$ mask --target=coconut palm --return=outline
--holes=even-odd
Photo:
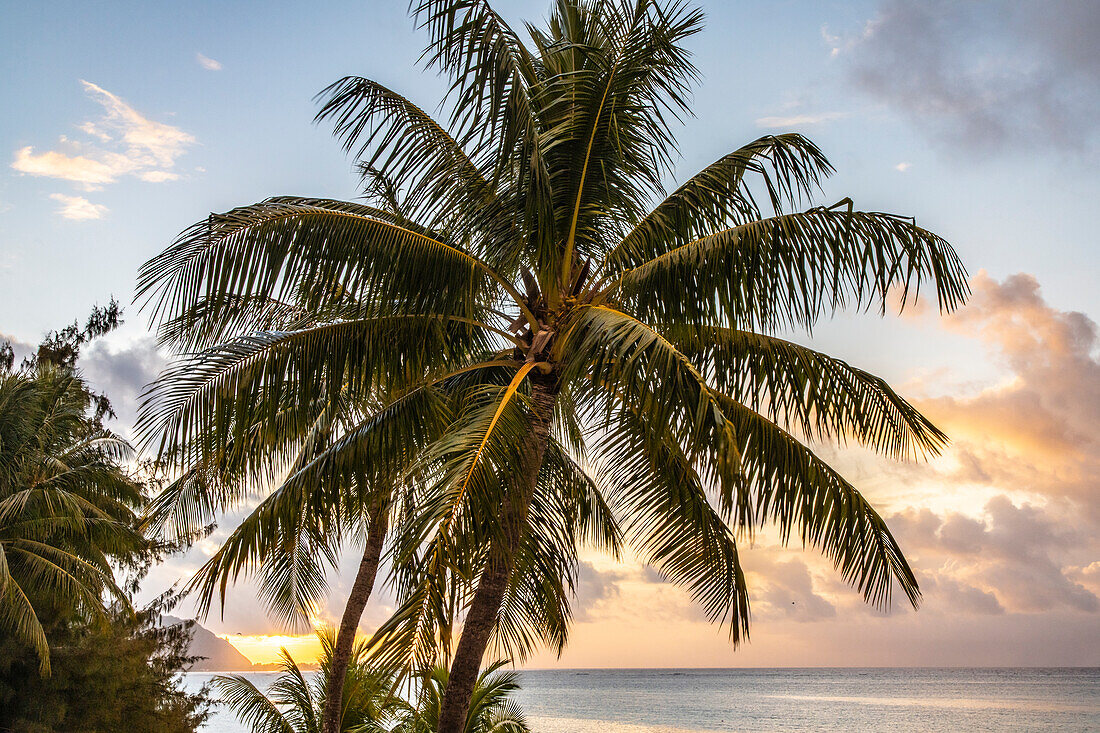
[[[895,459],[937,453],[944,435],[879,377],[777,335],[811,327],[841,307],[884,310],[888,294],[897,292],[903,308],[928,283],[942,311],[954,309],[968,296],[964,269],[948,243],[902,215],[857,210],[851,200],[815,206],[821,180],[833,170],[819,148],[799,134],[768,135],[726,154],[667,194],[664,187],[676,149],[670,123],[686,114],[696,72],[682,42],[701,29],[702,14],[680,2],[558,0],[544,29],[529,26],[527,44],[482,0],[422,0],[413,11],[430,39],[425,59],[451,81],[448,119],[441,124],[405,97],[371,80],[349,76],[326,89],[320,114],[362,164],[369,199],[362,203],[282,196],[208,217],[143,267],[139,285],[168,343],[195,351],[151,396],[143,419],[167,456],[181,450],[196,462],[240,444],[246,425],[274,432],[281,404],[298,410],[340,390],[357,404],[385,395],[405,430],[422,420],[448,427],[408,452],[359,438],[358,425],[292,475],[283,487],[355,484],[356,501],[373,500],[377,461],[409,482],[412,508],[396,537],[401,605],[377,637],[389,657],[420,665],[430,640],[448,637],[447,593],[466,611],[441,705],[440,732],[462,731],[482,657],[492,641],[514,659],[539,642],[564,643],[569,595],[547,590],[550,577],[574,561],[558,515],[570,502],[550,500],[556,479],[567,476],[605,493],[631,547],[672,581],[685,586],[710,617],[727,623],[734,643],[748,633],[748,595],[735,541],[768,523],[824,553],[869,602],[886,607],[896,586],[916,606],[918,585],[887,525],[858,491],[810,450],[803,440],[854,440]],[[266,329],[264,320],[290,303],[309,312],[299,326]]]
[[[465,724],[461,733],[530,733],[521,707],[510,696],[519,689],[518,675],[510,671],[498,672],[507,662],[499,660],[481,672],[475,684]],[[427,676],[418,697],[418,705],[405,707],[391,733],[433,733],[438,727],[440,713],[448,678],[447,667],[437,666]]]
[[[111,562],[133,560],[148,544],[134,529],[137,510],[144,501],[141,487],[127,474],[122,465],[131,453],[126,442],[103,427],[94,396],[73,369],[44,362],[16,371],[0,367],[0,629],[34,649],[42,675],[50,673],[50,650],[41,619],[76,613],[86,617],[106,619],[105,595],[111,596],[125,608],[129,608],[126,595],[116,583]]]
[[[315,675],[303,672],[286,649],[281,649],[278,665],[280,674],[266,694],[242,675],[218,676],[211,681],[222,700],[253,733],[321,733],[322,713],[328,689],[328,678],[331,673],[336,636],[330,629],[317,632],[322,648],[319,672]],[[337,729],[341,733],[384,733],[402,710],[401,701],[392,694],[392,681],[386,674],[372,670],[365,665],[367,648],[362,640],[354,645],[350,664],[344,677]]]
[[[290,477],[267,495],[237,527],[191,581],[187,589],[198,593],[199,614],[207,613],[216,594],[224,606],[226,586],[244,572],[260,574],[262,596],[275,616],[290,622],[307,618],[326,589],[324,562],[334,566],[342,541],[362,523],[364,502],[374,509],[366,519],[366,548],[348,598],[325,678],[327,686],[325,715],[338,711],[343,675],[352,663],[352,648],[358,624],[373,587],[391,512],[406,522],[415,509],[413,493],[400,491],[384,469],[389,464],[408,468],[411,460],[393,447],[412,448],[430,435],[440,436],[445,425],[433,412],[415,408],[424,399],[442,400],[463,385],[452,380],[436,388],[402,396],[361,415],[353,434],[347,434],[348,426],[332,424],[335,416],[350,416],[329,406],[330,415],[313,423],[294,455],[284,451],[294,433],[283,419],[273,439],[265,438],[262,426],[254,424],[238,432],[248,435],[254,451],[259,440],[265,440],[262,467],[272,471],[282,454],[294,456],[284,471]],[[542,476],[537,504],[552,521],[543,525],[543,540],[558,538],[557,557],[569,557],[532,589],[537,608],[526,610],[542,614],[563,630],[568,613],[563,600],[572,592],[576,567],[575,549],[586,536],[596,546],[618,552],[618,532],[597,489],[570,460],[556,443]],[[226,451],[202,458],[155,499],[147,516],[148,525],[179,540],[195,533],[206,519],[217,520],[216,512],[237,506],[247,497],[251,474],[241,466],[241,454],[232,444]],[[307,470],[310,456],[324,456],[324,448],[344,440],[354,440],[353,475],[332,477]],[[439,607],[436,620],[444,624],[454,616],[455,594]],[[170,371],[165,383],[178,379]],[[354,414],[349,404],[340,409]]]

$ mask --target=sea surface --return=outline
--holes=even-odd
[[[1015,731],[1100,731],[1100,669],[1065,668],[961,669],[840,669],[620,670],[521,671],[522,690],[517,696],[535,733],[695,733],[719,731]],[[246,731],[226,709],[218,709],[206,728],[209,733],[242,733]],[[205,672],[187,674],[187,687],[196,688],[214,676]],[[276,673],[250,673],[245,675],[264,690]]]

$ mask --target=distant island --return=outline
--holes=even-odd
[[[249,672],[275,671],[280,667],[274,663],[253,663],[231,644],[196,622],[193,622],[191,639],[188,651],[190,656],[201,657],[186,671],[199,672],[223,672],[228,671]],[[162,617],[165,625],[170,626],[186,623],[186,619],[166,615]],[[301,669],[317,669],[317,664],[298,664]]]

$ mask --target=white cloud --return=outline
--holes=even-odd
[[[95,204],[80,196],[69,196],[58,193],[50,194],[50,198],[61,203],[58,213],[64,218],[74,220],[92,220],[102,218],[108,211],[106,206]]]
[[[103,184],[113,182],[118,174],[117,170],[103,160],[96,160],[80,155],[72,156],[56,151],[47,151],[36,155],[32,147],[28,146],[17,150],[12,168],[22,173],[33,175],[57,178],[83,184],[86,189],[93,190]]]
[[[179,176],[170,170],[176,161],[195,140],[192,135],[174,126],[150,120],[118,96],[94,84],[81,80],[85,92],[105,110],[99,119],[86,121],[76,127],[96,141],[90,144],[60,136],[57,149],[38,152],[30,145],[16,151],[12,168],[24,174],[61,179],[80,184],[84,190],[95,190],[125,175],[133,175],[145,181],[158,182],[173,180]]]
[[[196,61],[205,69],[211,71],[218,71],[223,68],[221,63],[200,53],[196,53]]]
[[[138,176],[141,180],[154,183],[175,180],[179,179],[179,175],[167,171],[155,170],[138,174]]]
[[[96,129],[107,128],[106,135],[113,131],[119,135],[127,147],[127,156],[139,167],[171,167],[174,162],[194,140],[193,136],[173,126],[149,120],[120,98],[96,85],[82,80],[85,91],[104,107],[107,113]]]
[[[903,173],[909,170],[912,164],[908,162],[901,162],[894,166],[895,170]]]
[[[798,114],[786,116],[767,116],[759,118],[755,121],[757,127],[769,129],[794,127],[819,124],[825,122],[845,117],[847,113],[839,112],[826,112],[814,114]]]
[[[830,47],[830,56],[835,58],[841,53],[841,44],[843,39],[838,35],[831,32],[827,25],[822,25],[820,31],[823,41]]]

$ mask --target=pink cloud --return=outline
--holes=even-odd
[[[1100,518],[1100,502],[1096,501],[1100,478],[1100,365],[1098,325],[1083,313],[1054,309],[1043,299],[1036,279],[1022,273],[998,282],[982,271],[973,279],[974,297],[966,308],[945,320],[948,328],[982,339],[1008,370],[1008,380],[968,398],[948,396],[922,402],[920,406],[952,436],[960,462],[959,479],[993,485],[1010,490],[1033,492],[1058,499],[1067,499]]]

